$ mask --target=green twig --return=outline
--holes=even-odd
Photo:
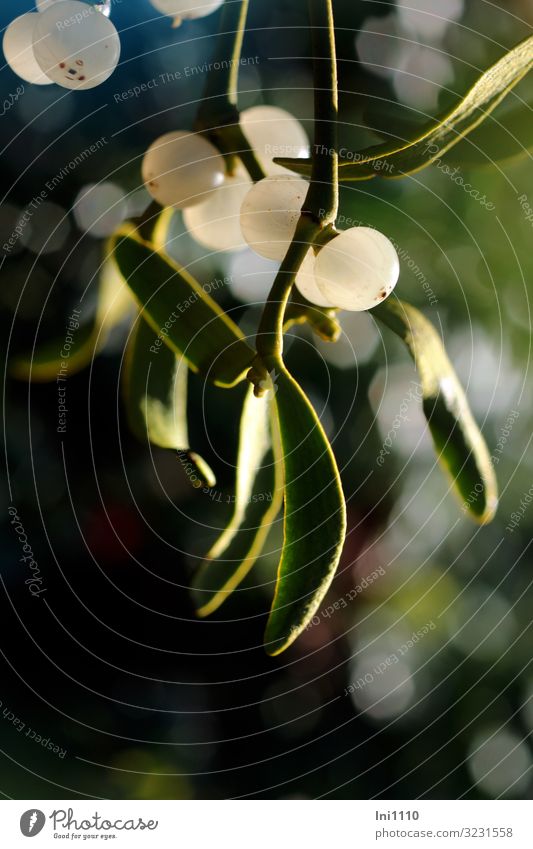
[[[309,0],[313,56],[315,121],[315,134],[312,161],[311,184],[304,207],[308,214],[320,222],[324,227],[334,223],[338,210],[338,144],[337,131],[338,109],[338,87],[334,24],[331,0]]]

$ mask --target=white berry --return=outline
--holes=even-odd
[[[254,185],[247,194],[241,208],[241,225],[243,236],[251,248],[259,254],[269,259],[282,261],[293,238],[303,203],[309,187],[307,182],[295,175],[283,174],[265,178]]]
[[[6,29],[3,38],[3,50],[6,61],[13,71],[20,77],[27,82],[39,85],[51,84],[52,80],[44,74],[34,55],[33,44],[34,29],[39,15],[35,13],[26,13],[13,20]]]
[[[178,26],[183,20],[201,18],[209,15],[217,10],[223,4],[224,0],[150,0],[153,7],[164,14],[174,18],[174,26]]]
[[[163,206],[172,206],[176,208],[183,208],[204,202],[212,192],[223,183],[225,170],[223,158],[215,147],[201,135],[182,131],[177,131],[161,135],[148,149],[142,162],[142,177],[147,189],[153,198]]]
[[[324,296],[318,287],[315,277],[315,256],[313,250],[310,249],[300,267],[295,279],[295,285],[299,292],[311,303],[317,306],[330,308],[336,306],[329,299]]]
[[[118,33],[113,23],[93,6],[78,0],[59,0],[39,15],[34,30],[34,49],[35,57],[42,70],[55,82],[68,89],[90,89],[102,83],[109,78],[117,66],[120,55],[120,41]]]
[[[251,181],[244,169],[238,169],[234,176],[226,176],[222,185],[202,203],[184,210],[183,219],[189,233],[195,240],[208,249],[215,251],[225,251],[240,250],[246,247],[246,243],[243,237],[240,222],[240,212],[241,206],[251,186]]]
[[[89,184],[80,191],[74,202],[73,209],[74,217],[79,228],[83,231],[96,238],[102,238],[112,235],[122,223],[128,214],[128,208],[127,199],[122,189],[118,186],[110,182],[106,182],[98,184]]]
[[[377,230],[366,227],[355,227],[341,233],[325,245],[318,254],[315,261],[315,276],[318,287],[322,294],[339,308],[352,311],[361,311],[370,309],[388,297],[396,285],[399,275],[399,261],[397,253],[391,241]]]
[[[285,110],[277,107],[267,106],[256,106],[243,111],[240,117],[241,127],[265,172],[269,175],[284,173],[288,173],[287,169],[273,163],[274,157],[283,157],[300,158],[309,156],[309,142],[304,129],[295,117]]]

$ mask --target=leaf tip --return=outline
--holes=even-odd
[[[483,505],[483,509],[479,512],[472,508],[472,505],[468,505],[468,514],[471,519],[481,526],[489,525],[494,519],[496,515],[499,503],[499,499],[495,487],[489,490],[485,498]]]

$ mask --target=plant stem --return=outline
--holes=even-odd
[[[258,357],[267,371],[280,365],[283,351],[283,327],[285,310],[293,283],[300,267],[311,245],[319,240],[325,230],[329,230],[337,215],[338,205],[338,172],[337,133],[338,97],[334,25],[331,0],[309,0],[310,17],[312,34],[315,99],[315,132],[311,183],[294,237],[274,282],[259,325],[257,340]]]
[[[213,67],[208,73],[202,100],[195,123],[195,130],[209,134],[225,155],[237,154],[254,181],[262,179],[265,175],[251,148],[240,126],[237,104],[238,98],[238,78],[249,0],[226,0],[222,12],[220,26],[213,58]]]

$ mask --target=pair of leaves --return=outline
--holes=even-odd
[[[418,171],[438,159],[482,123],[511,90],[533,68],[533,36],[522,42],[506,54],[480,77],[469,91],[450,112],[418,133],[412,141],[405,143],[394,142],[370,147],[358,152],[352,159],[339,162],[339,179],[343,181],[366,180],[376,176],[395,178]],[[305,176],[311,176],[312,160],[280,158],[275,162]]]
[[[250,389],[243,410],[237,484],[237,504],[232,520],[200,568],[193,586],[193,594],[201,617],[214,611],[235,588],[255,562],[267,532],[279,510],[283,490],[285,495],[284,518],[284,538],[273,601],[265,633],[266,652],[273,656],[282,652],[299,636],[317,610],[331,583],[339,561],[346,532],[345,504],[338,471],[331,447],[313,408],[302,390],[279,360],[273,361],[275,402],[269,402],[269,395],[257,400]],[[253,488],[256,493],[265,485],[265,470],[275,493],[271,503],[255,505],[249,496]],[[272,454],[267,453],[268,404],[273,403],[275,417],[270,426],[274,447]]]
[[[434,443],[439,461],[451,478],[458,495],[469,514],[480,523],[488,523],[494,516],[498,504],[497,482],[487,446],[470,410],[464,391],[449,360],[440,338],[434,327],[419,310],[407,303],[389,298],[370,312],[395,332],[405,343],[416,364],[421,383],[423,407]]]
[[[184,269],[180,268],[152,244],[144,241],[133,230],[119,233],[111,242],[115,262],[143,312],[143,318],[158,335],[157,345],[170,347],[175,353],[184,357],[193,371],[201,373],[216,385],[230,387],[243,380],[255,354],[237,326],[209,295],[208,286],[203,287]]]

